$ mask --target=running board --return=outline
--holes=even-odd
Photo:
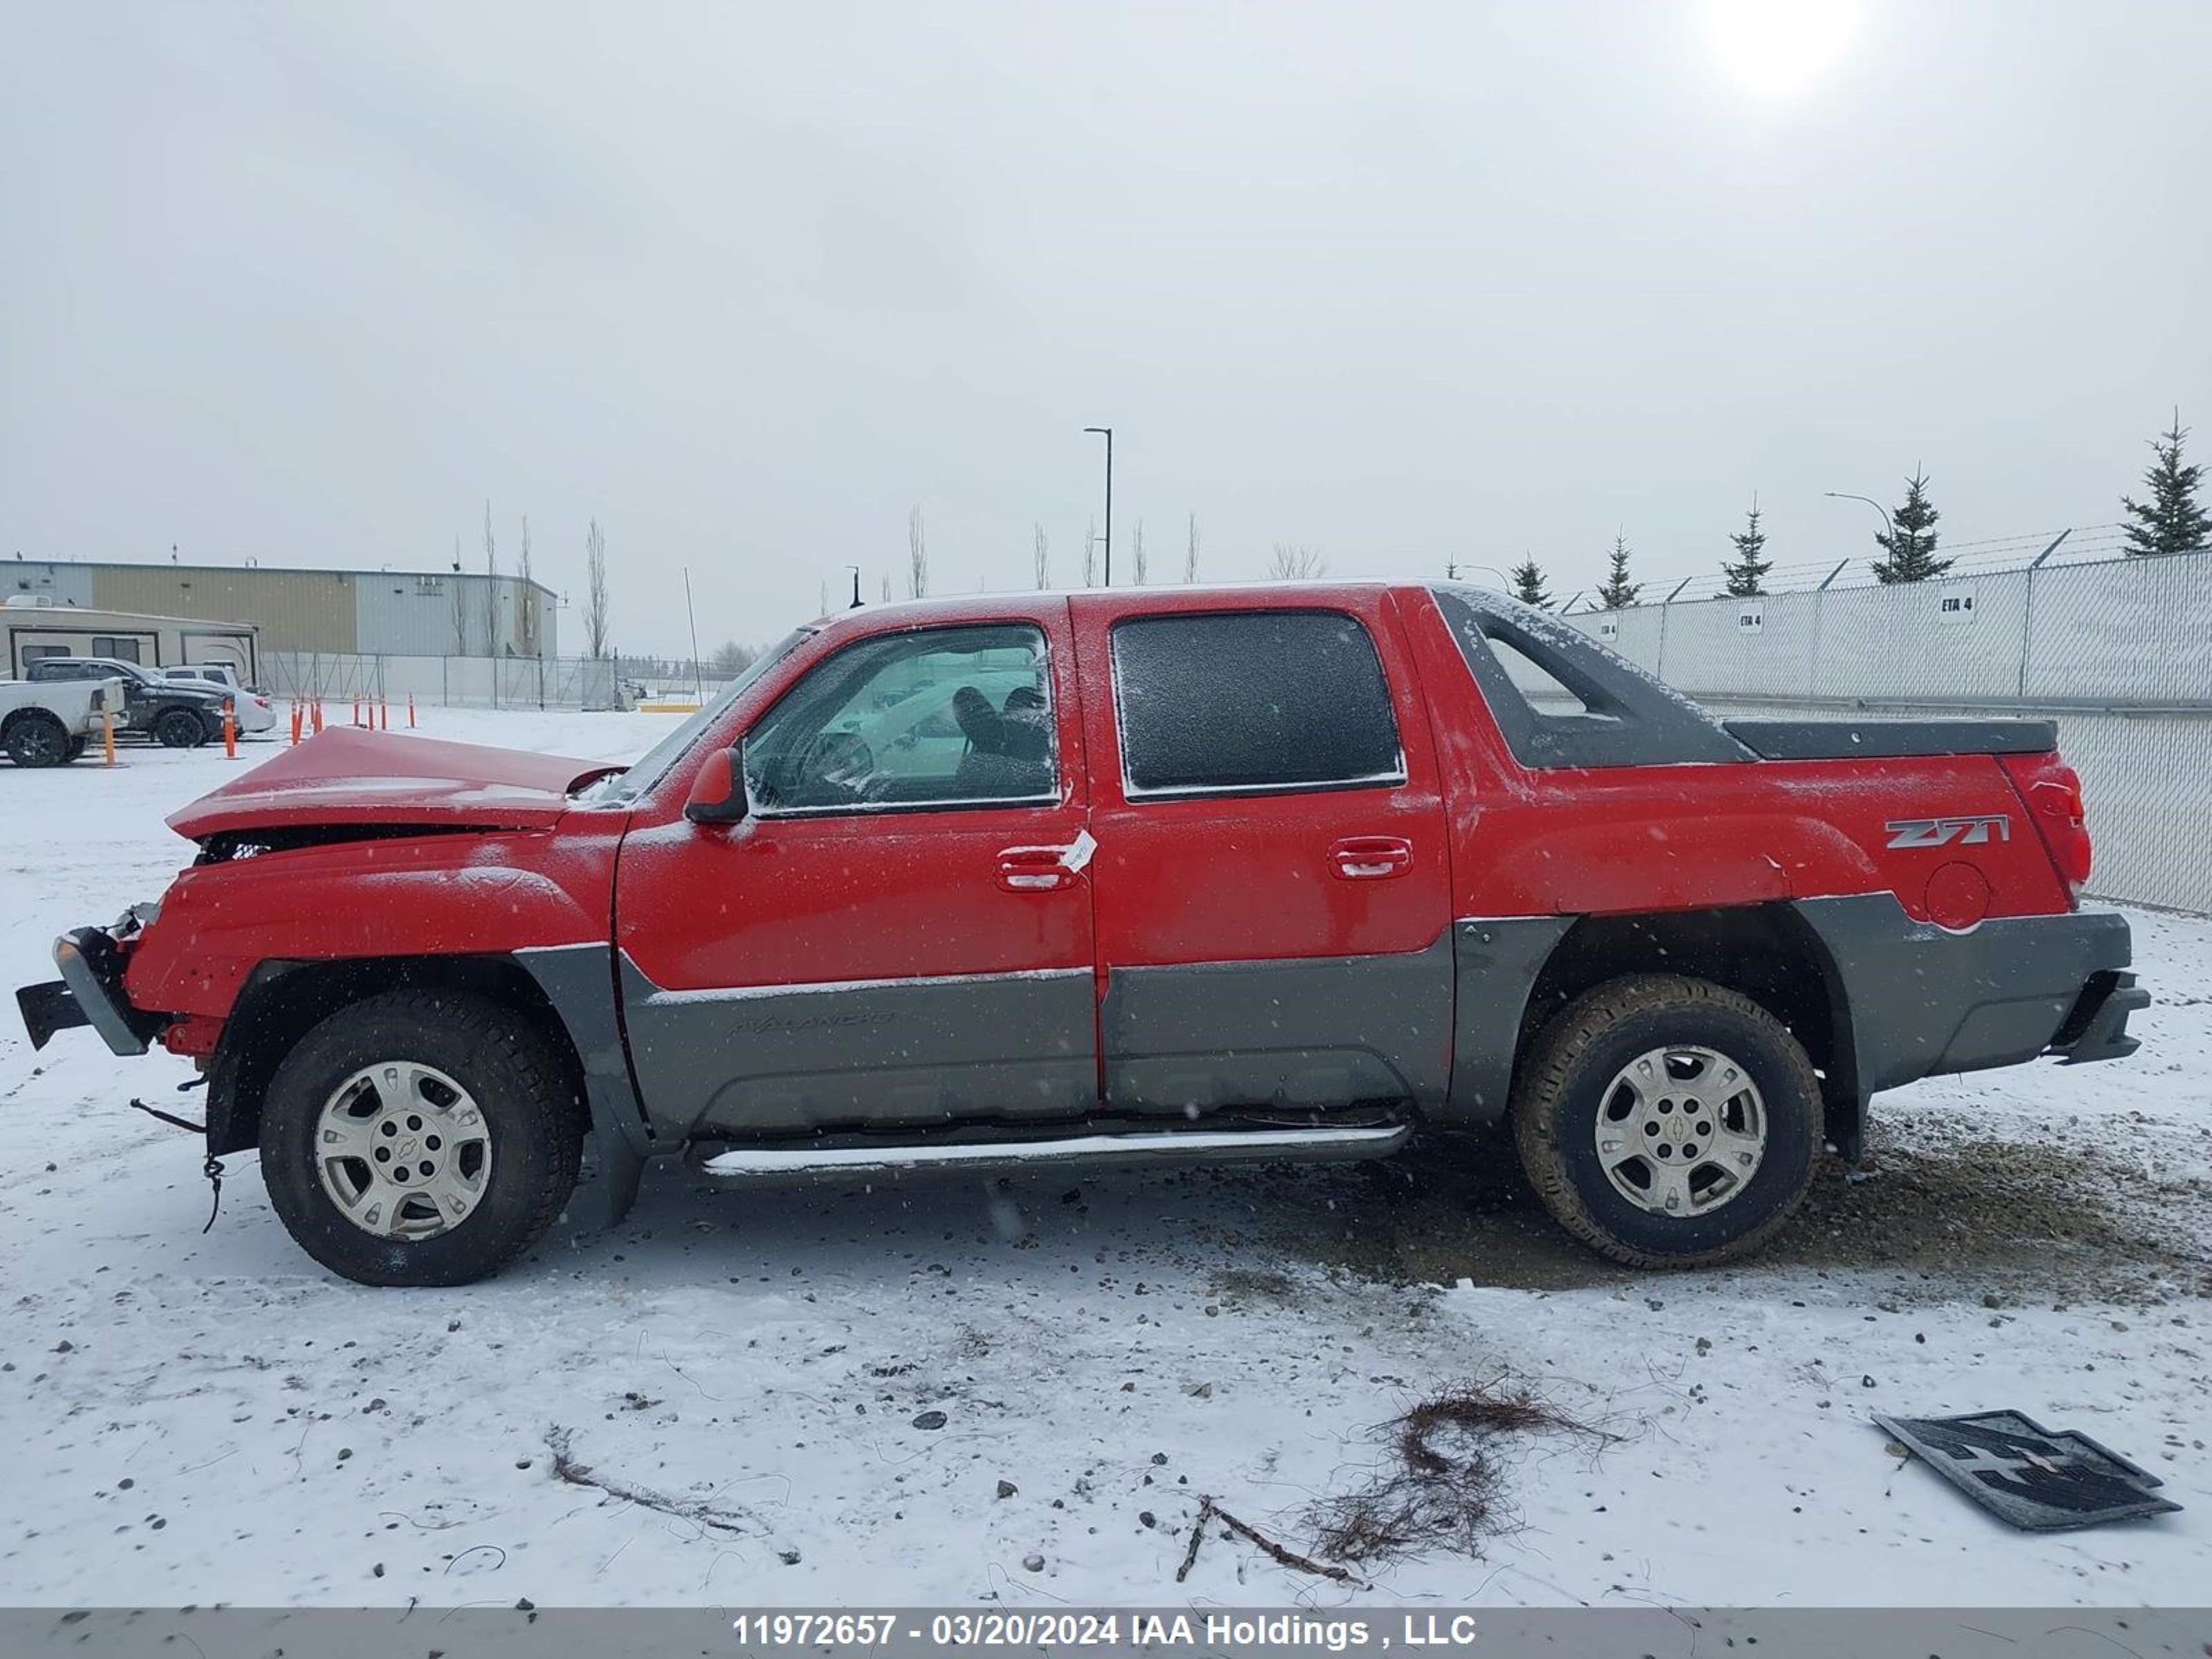
[[[1407,1145],[1415,1127],[1409,1121],[1367,1126],[1245,1130],[1228,1132],[1159,1131],[1006,1141],[882,1146],[744,1148],[722,1152],[703,1159],[698,1169],[707,1177],[725,1182],[816,1181],[896,1177],[908,1173],[1039,1170],[1067,1167],[1137,1167],[1283,1160],[1347,1160],[1385,1157]]]

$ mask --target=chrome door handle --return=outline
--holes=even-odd
[[[1407,873],[1413,867],[1413,855],[1411,842],[1399,836],[1362,836],[1344,838],[1334,843],[1328,850],[1333,871],[1340,879],[1387,879]]]
[[[998,856],[997,884],[1008,891],[1046,891],[1064,890],[1076,885],[1080,874],[1091,860],[1097,845],[1086,829],[1080,830],[1073,842],[1064,846],[1017,847],[1003,850]]]
[[[1000,888],[1012,891],[1052,891],[1073,884],[1075,878],[1060,865],[1058,848],[1009,848],[999,854],[997,880]]]

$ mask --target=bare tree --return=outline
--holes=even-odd
[[[1083,550],[1082,568],[1083,585],[1086,589],[1096,585],[1097,563],[1097,520],[1094,517],[1088,520]]]
[[[708,665],[714,673],[723,678],[734,678],[749,667],[759,653],[753,649],[733,641],[726,641],[711,654]]]
[[[882,574],[880,587],[880,599],[883,603],[890,603],[893,600],[892,579],[889,571],[885,570]]]
[[[468,652],[468,623],[465,582],[462,574],[463,568],[459,541],[457,534],[454,540],[452,569],[453,592],[452,617],[454,637],[454,654],[465,656]]]
[[[1318,550],[1301,544],[1277,543],[1274,547],[1266,574],[1272,580],[1303,580],[1318,577],[1327,571],[1327,559]]]
[[[826,578],[818,579],[818,606],[817,616],[827,616],[829,610]]]
[[[1145,546],[1143,525],[1140,519],[1134,525],[1131,540],[1133,568],[1136,585],[1140,586],[1146,584],[1148,573],[1147,557]]]
[[[1198,579],[1199,558],[1200,538],[1194,513],[1188,515],[1187,547],[1182,580],[1187,584],[1194,584]]]
[[[1047,534],[1040,522],[1033,525],[1033,573],[1035,586],[1041,591],[1051,586],[1050,562]]]
[[[497,657],[496,622],[498,574],[498,562],[490,503],[487,498],[483,524],[483,542],[487,583],[483,630],[484,654],[488,657]]]
[[[606,574],[605,542],[603,532],[594,518],[589,521],[586,540],[586,573],[585,623],[589,655],[595,659],[605,656],[611,616]]]
[[[917,504],[910,509],[908,527],[909,554],[908,598],[924,598],[928,592],[928,573],[923,514]]]
[[[519,586],[517,592],[520,633],[525,655],[538,655],[536,639],[537,606],[532,586],[533,570],[531,535],[528,519],[526,514],[522,518],[518,564]]]

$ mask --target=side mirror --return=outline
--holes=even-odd
[[[696,824],[726,825],[741,822],[747,815],[748,807],[740,753],[737,749],[722,749],[709,754],[696,776],[684,808],[684,817]]]

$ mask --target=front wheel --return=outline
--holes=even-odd
[[[1746,997],[1705,981],[1656,975],[1623,978],[1597,987],[1567,1006],[1539,1036],[1516,1084],[1511,1115],[1522,1165],[1544,1204],[1565,1228],[1604,1256],[1636,1267],[1698,1267],[1733,1260],[1759,1249],[1786,1223],[1808,1190],[1821,1135],[1819,1084],[1805,1051],[1778,1018]]]
[[[511,1010],[473,994],[426,991],[382,994],[337,1011],[311,1030],[278,1066],[264,1105],[260,1135],[262,1168],[273,1206],[296,1242],[322,1265],[356,1282],[380,1285],[453,1285],[491,1276],[536,1242],[555,1221],[578,1179],[582,1115],[573,1083],[536,1027]]]
[[[205,731],[202,721],[197,714],[187,709],[172,709],[161,714],[154,723],[153,735],[162,746],[175,749],[196,748],[205,741]]]

